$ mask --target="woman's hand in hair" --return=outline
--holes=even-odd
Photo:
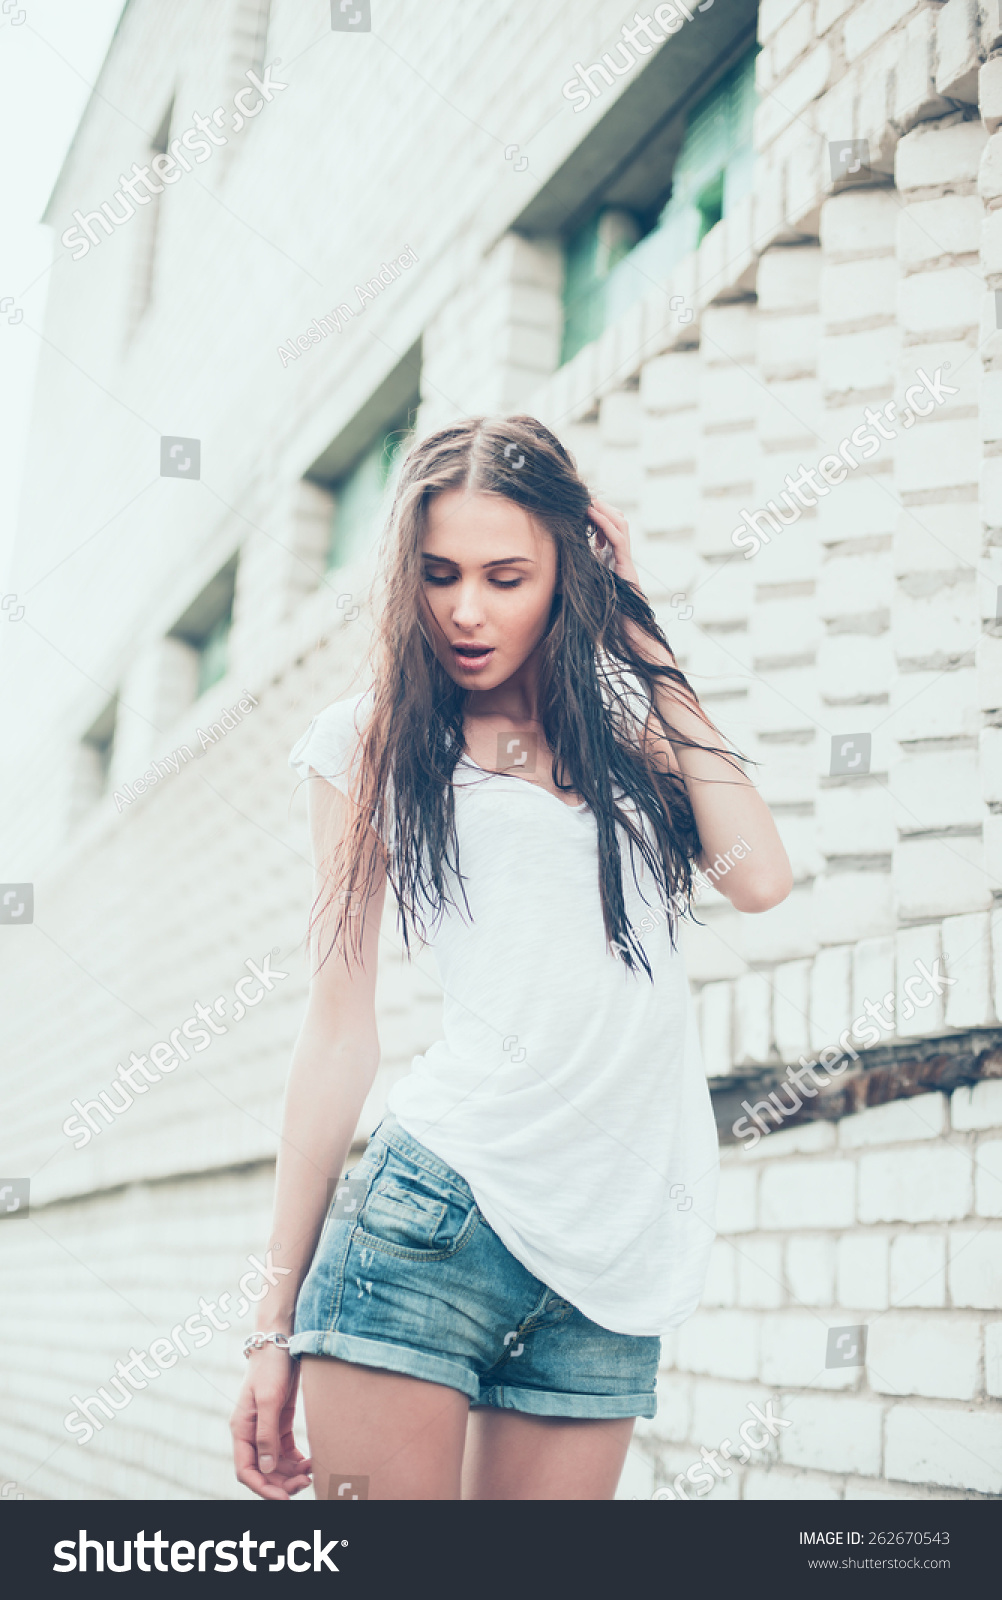
[[[628,523],[624,515],[613,507],[601,501],[593,501],[588,509],[588,515],[596,529],[596,553],[620,579],[631,584],[638,589],[642,588],[632,556]]]

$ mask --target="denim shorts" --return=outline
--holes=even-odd
[[[661,1340],[613,1332],[596,1324],[534,1276],[512,1255],[483,1217],[465,1180],[387,1115],[377,1129],[338,1201],[332,1201],[312,1264],[300,1290],[290,1348],[293,1356],[321,1355],[404,1374],[461,1390],[474,1406],[490,1406],[538,1415],[580,1418],[654,1417],[657,1410],[655,1390]]]

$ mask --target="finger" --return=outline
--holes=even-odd
[[[248,1440],[234,1439],[234,1456],[237,1480],[249,1488],[260,1497],[268,1499],[285,1499],[289,1496],[281,1489],[272,1484],[258,1469],[256,1463],[256,1452],[254,1444]]]
[[[280,1401],[277,1397],[269,1399],[259,1396],[256,1430],[256,1464],[260,1472],[267,1476],[275,1471],[280,1458],[279,1437],[280,1413],[284,1400],[284,1395]]]
[[[628,533],[628,523],[625,515],[614,507],[602,501],[593,501],[591,509],[595,509],[603,519],[619,532],[624,534]]]

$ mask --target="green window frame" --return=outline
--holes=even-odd
[[[564,364],[670,272],[751,189],[754,169],[753,121],[758,99],[755,87],[757,45],[744,55],[689,112],[681,146],[672,170],[670,197],[647,232],[642,218],[620,208],[602,206],[565,242],[564,325],[560,364]]]
[[[334,504],[327,556],[327,570],[347,565],[360,556],[381,529],[388,505],[389,493],[404,451],[411,438],[413,410],[409,409],[380,431],[350,469],[331,485]]]

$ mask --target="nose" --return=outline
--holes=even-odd
[[[485,619],[483,602],[475,581],[461,582],[453,594],[453,603],[451,613],[452,622],[458,629],[472,629],[482,624]]]

